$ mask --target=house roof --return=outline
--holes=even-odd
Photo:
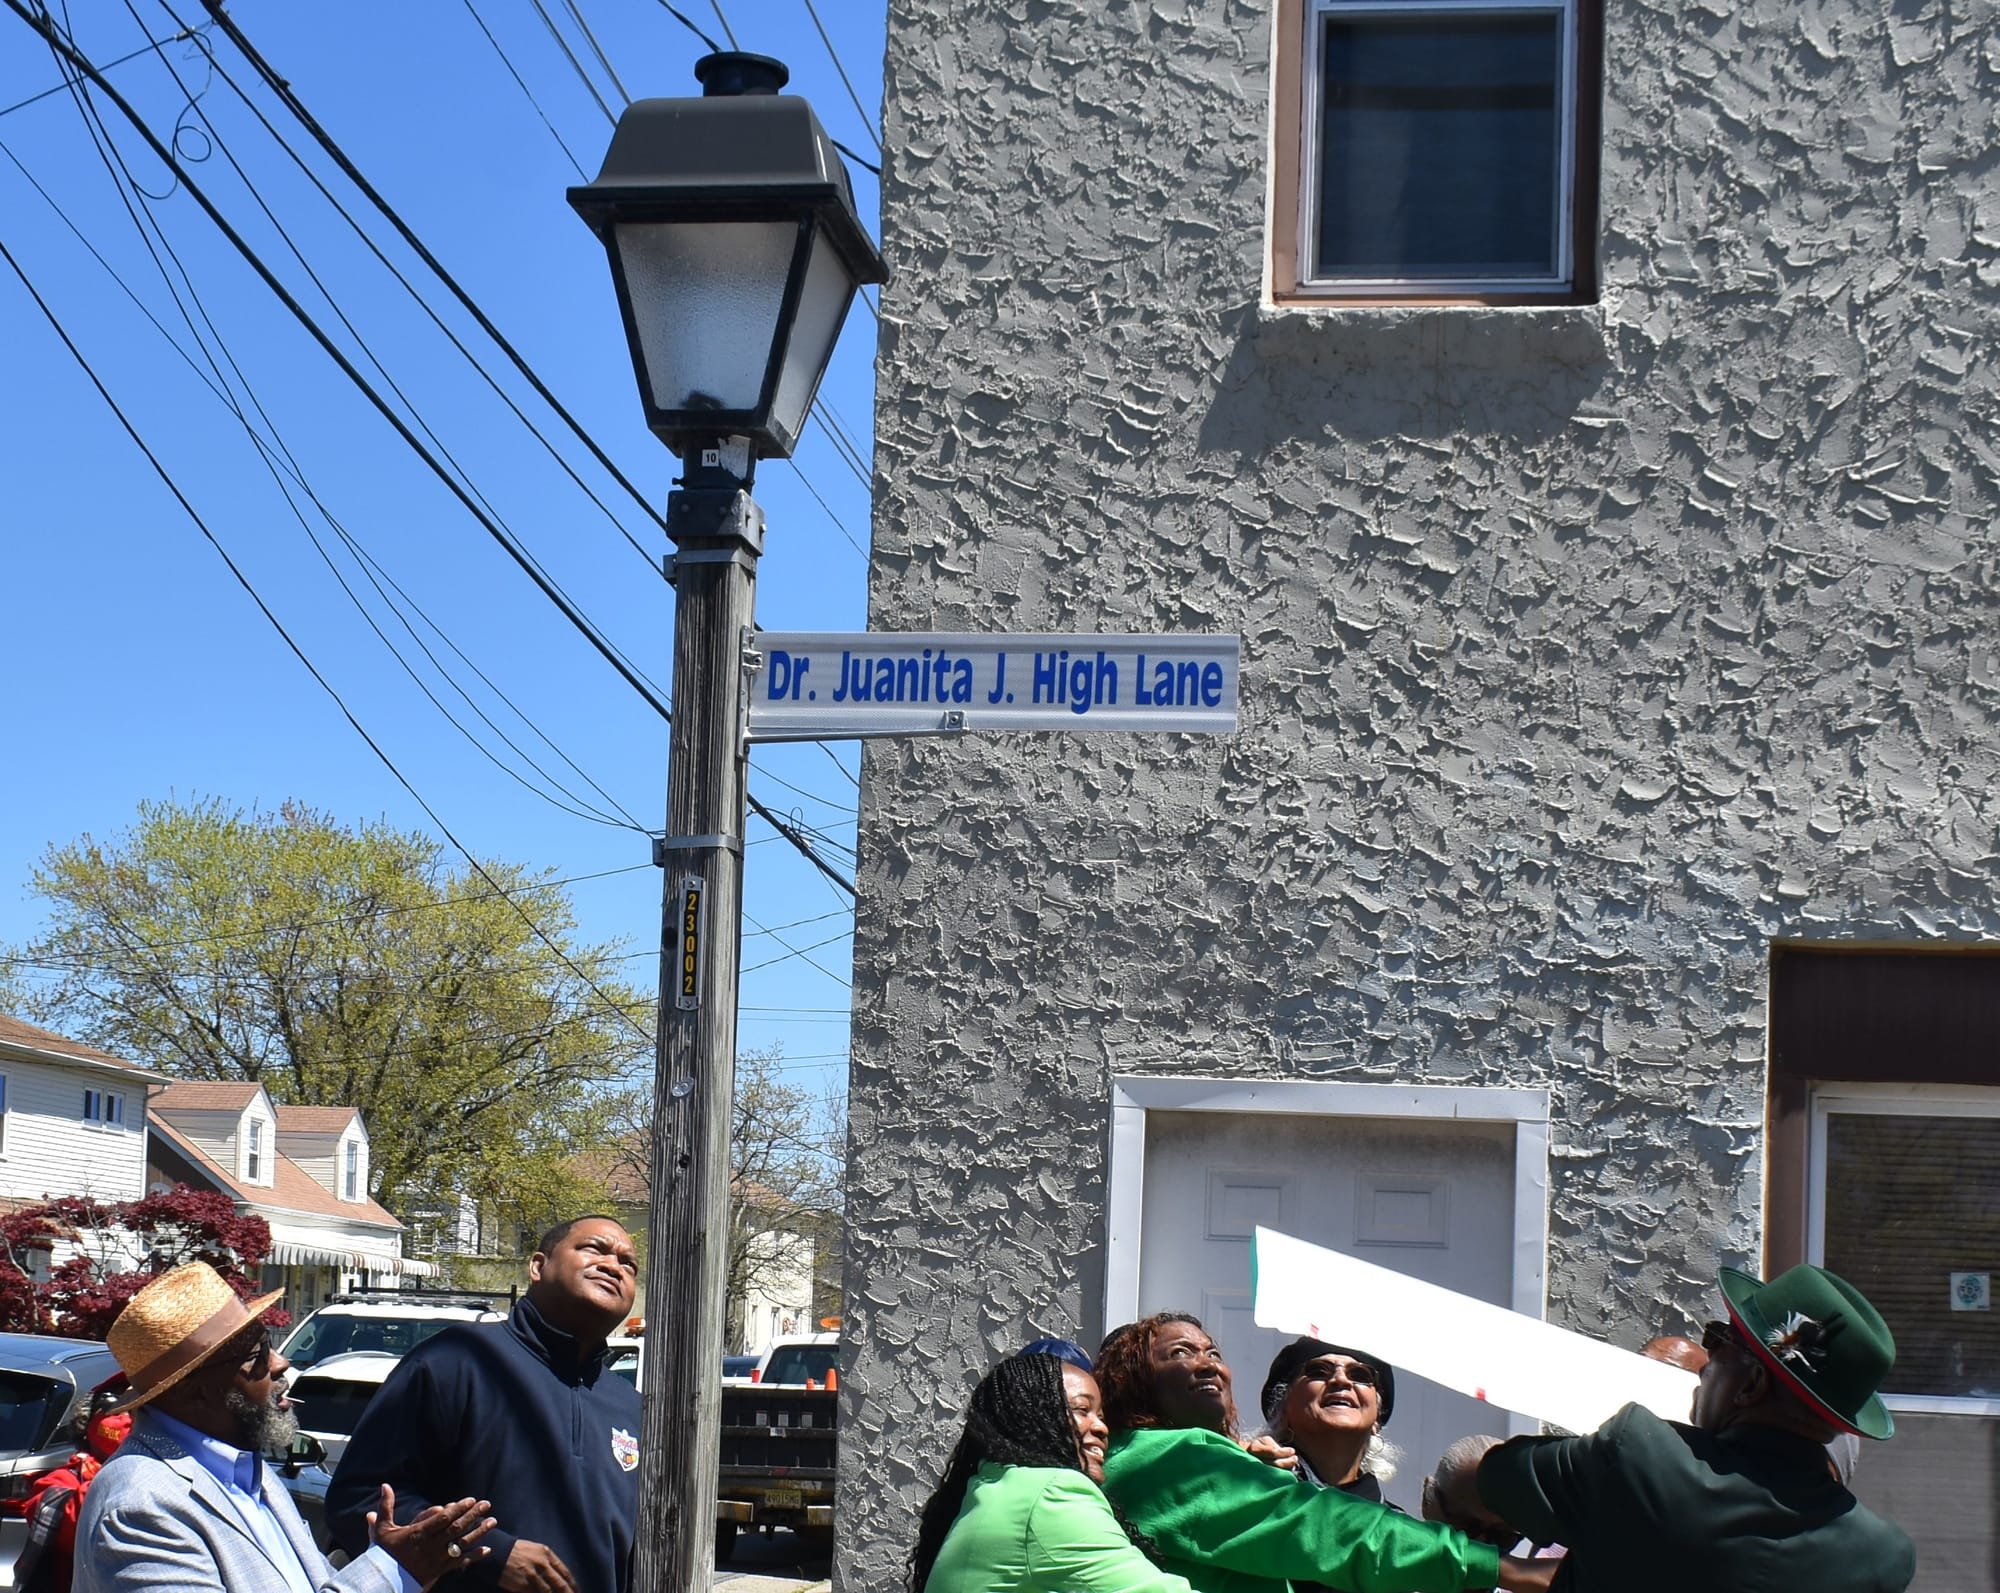
[[[261,1085],[246,1081],[193,1081],[177,1080],[151,1099],[150,1108],[154,1111],[216,1111],[241,1112],[260,1091]]]
[[[38,1052],[54,1057],[114,1068],[143,1077],[153,1077],[150,1071],[128,1061],[10,1015],[0,1014],[0,1044]]]
[[[340,1134],[358,1117],[358,1109],[351,1106],[314,1106],[278,1105],[275,1109],[279,1131],[313,1134]]]
[[[279,1212],[325,1217],[366,1226],[401,1228],[401,1222],[372,1198],[356,1202],[343,1201],[281,1152],[273,1160],[273,1185],[268,1189],[241,1183],[169,1123],[149,1113],[148,1130],[166,1144],[203,1179],[239,1203],[261,1214]]]

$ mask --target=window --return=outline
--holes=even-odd
[[[343,1198],[349,1201],[357,1201],[359,1197],[359,1149],[357,1141],[349,1140],[344,1143]]]
[[[2000,1552],[2000,1524],[1990,1507],[2000,1449],[2000,1315],[1991,1302],[2000,1251],[2000,947],[1980,946],[1900,950],[1780,944],[1772,953],[1767,1113],[1765,1259],[1767,1275],[1797,1260],[1816,1260],[1858,1285],[1890,1324],[1898,1354],[1882,1393],[1898,1428],[1894,1443],[1870,1446],[1853,1484],[1862,1502],[1897,1522],[1915,1541],[1927,1582],[1940,1587],[1989,1587]]]
[[[124,1124],[123,1097],[119,1093],[87,1089],[83,1093],[83,1118],[85,1122],[111,1127],[120,1127]]]
[[[1279,167],[1273,228],[1273,292],[1280,298],[1502,302],[1572,302],[1594,298],[1601,0],[1291,0],[1298,26],[1285,28],[1298,58],[1278,62]]]
[[[249,1120],[247,1132],[247,1148],[245,1168],[245,1176],[248,1182],[261,1182],[263,1120],[254,1117]]]
[[[0,1155],[4,1155],[6,1150],[7,1098],[7,1082],[6,1075],[0,1073]]]

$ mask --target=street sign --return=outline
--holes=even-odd
[[[1216,734],[1236,728],[1239,639],[1234,635],[951,634],[947,633],[793,633],[764,631],[753,636],[758,659],[749,682],[749,739],[754,742],[842,739],[967,731],[1169,731]]]

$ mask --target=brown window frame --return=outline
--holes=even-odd
[[[1318,11],[1318,0],[1276,0],[1273,22],[1272,133],[1273,165],[1267,231],[1269,288],[1274,304],[1328,309],[1394,306],[1573,306],[1597,302],[1602,115],[1603,0],[1575,0],[1576,36],[1573,58],[1574,135],[1570,180],[1570,281],[1547,289],[1482,291],[1413,284],[1408,291],[1385,291],[1375,284],[1352,290],[1303,278],[1301,229],[1303,161],[1307,142],[1306,114],[1311,101],[1305,81],[1305,64],[1312,56],[1310,31]]]
[[[1815,1085],[1892,1083],[1991,1087],[2000,1084],[2000,1063],[1982,1061],[1967,1036],[2000,1033],[2000,983],[1974,962],[2000,959],[2000,947],[1985,945],[1887,947],[1780,941],[1771,950],[1765,1131],[1764,1261],[1767,1276],[1808,1259],[1812,1092]]]

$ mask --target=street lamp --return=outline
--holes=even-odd
[[[665,877],[651,1172],[647,1338],[634,1593],[694,1593],[707,1587],[713,1557],[728,1232],[731,1101],[735,1060],[747,744],[746,654],[753,646],[754,583],[764,517],[749,495],[756,459],[791,455],[855,292],[887,274],[858,217],[838,155],[805,100],[781,95],[788,69],[768,57],[725,51],[695,64],[702,97],[637,101],[622,114],[597,180],[569,190],[569,202],[606,244],[648,425],[683,461],[683,477],[668,499],[669,575],[677,590],[666,834],[655,849]]]

